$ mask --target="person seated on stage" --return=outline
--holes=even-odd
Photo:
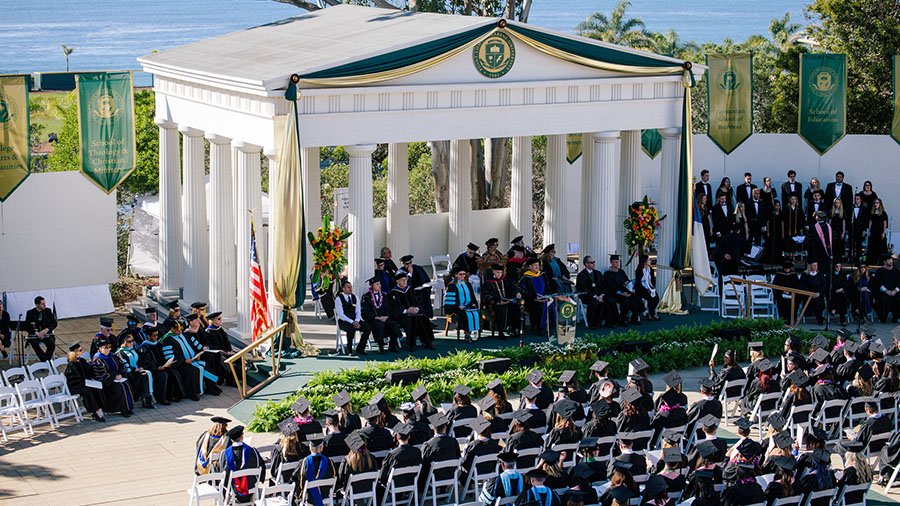
[[[368,291],[361,296],[361,314],[364,321],[372,330],[372,334],[379,348],[379,353],[385,353],[385,336],[389,341],[389,350],[393,352],[399,352],[399,338],[403,336],[399,322],[392,319],[387,297],[382,291],[381,281],[374,276],[368,280],[370,287]]]
[[[476,274],[478,271],[478,262],[481,256],[477,253],[479,248],[480,247],[470,242],[467,246],[465,251],[456,258],[451,267],[451,272],[455,274],[460,268],[464,269],[466,274]]]
[[[426,311],[430,304],[419,298],[417,291],[410,288],[408,284],[409,278],[401,271],[396,276],[396,285],[388,294],[390,302],[389,306],[394,320],[400,322],[406,336],[407,351],[414,351],[417,339],[426,349],[434,349],[434,331]]]
[[[555,312],[548,311],[547,305],[542,298],[550,293],[540,269],[541,262],[537,257],[531,257],[525,261],[525,270],[518,283],[529,317],[531,334],[547,335],[548,322],[552,328],[556,326],[547,320],[554,320]]]
[[[659,296],[656,287],[656,278],[649,255],[643,254],[639,256],[639,264],[635,271],[634,284],[636,294],[647,303],[648,316],[648,320],[653,321],[661,320],[657,314],[656,309],[659,303]]]
[[[144,369],[141,365],[140,355],[135,348],[135,336],[126,334],[120,348],[115,353],[115,357],[119,362],[120,369],[123,376],[128,379],[128,382],[132,388],[132,394],[133,398],[141,398],[143,408],[154,409],[152,392],[153,382],[153,376],[151,371]]]
[[[709,379],[714,382],[714,393],[719,394],[727,381],[747,379],[744,371],[737,363],[735,350],[727,349],[723,357],[723,368],[718,372],[715,371],[715,362],[714,358],[710,360],[709,365],[710,372]],[[742,385],[736,385],[727,393],[730,398],[738,398],[743,390]]]
[[[394,275],[390,274],[387,272],[384,258],[379,257],[374,259],[374,272],[373,277],[381,281],[382,287],[389,290],[394,286]],[[343,285],[341,285],[342,289]]]
[[[122,347],[126,337],[131,336],[134,342],[135,347],[139,346],[144,340],[145,336],[136,316],[129,314],[127,317],[126,327],[116,336],[114,344],[120,347]]]
[[[603,286],[608,298],[619,306],[620,325],[624,327],[629,323],[636,325],[640,324],[639,318],[644,309],[642,299],[631,289],[631,283],[624,271],[621,270],[621,255],[613,254],[609,257],[610,263],[610,267],[603,275]],[[630,321],[628,317],[630,313]]]
[[[155,307],[148,306],[144,309],[144,313],[147,319],[141,326],[141,329],[145,337],[145,339],[149,328],[158,328],[158,313]]]
[[[542,268],[545,278],[545,283],[551,293],[571,293],[572,284],[570,280],[570,274],[568,268],[563,261],[556,256],[556,249],[554,244],[549,244],[543,250],[541,254],[542,264]]]
[[[227,435],[228,430],[227,425],[231,422],[227,418],[215,416],[211,418],[212,426],[201,434],[198,438],[195,444],[195,467],[194,472],[198,476],[221,471],[221,469],[217,468],[221,454],[230,444]]]
[[[882,267],[875,271],[872,277],[872,291],[875,296],[875,311],[881,323],[886,323],[890,314],[892,323],[898,323],[898,317],[900,317],[900,271],[894,268],[894,258],[888,254],[883,257],[883,263]]]
[[[177,300],[168,304],[169,311],[166,319],[164,320],[160,329],[160,335],[164,336],[176,326],[176,324],[182,329],[186,328],[187,324],[186,320],[182,316],[180,306]]]
[[[159,343],[159,329],[155,327],[147,327],[145,341],[137,348],[138,356],[138,364],[152,375],[152,390],[157,404],[168,405],[174,400],[180,400],[186,396],[181,376],[173,364],[169,363],[164,355],[162,347]]]
[[[419,293],[420,300],[431,302],[432,288],[424,285],[431,283],[431,279],[423,267],[413,263],[414,255],[406,255],[401,258],[401,267],[398,273],[403,272],[407,274],[409,287]],[[433,308],[432,304],[428,303],[423,305],[423,310],[429,318],[433,318]],[[388,293],[389,289],[385,286],[381,286],[384,293]]]
[[[98,351],[100,342],[103,341],[110,343],[111,346],[115,347],[116,345],[115,340],[117,339],[112,334],[112,329],[114,322],[112,318],[106,317],[101,317],[99,320],[99,329],[92,340],[90,347],[90,355],[93,357]]]
[[[799,282],[799,289],[819,293],[819,296],[813,296],[810,302],[807,314],[815,317],[818,324],[820,325],[824,324],[824,318],[825,306],[824,299],[826,295],[827,285],[827,277],[818,271],[818,262],[814,260],[808,263],[807,271],[801,275]]]
[[[237,426],[228,431],[227,435],[231,445],[224,450],[220,456],[218,468],[225,472],[225,482],[227,487],[233,491],[237,503],[250,503],[257,495],[256,491],[258,483],[266,483],[267,465],[257,449],[243,442],[244,426]],[[253,476],[230,479],[231,473],[246,469],[259,469],[259,479]]]
[[[200,329],[205,329],[209,324],[207,316],[207,311],[208,303],[200,301],[196,301],[191,304],[191,314],[195,314],[199,316],[201,325]]]
[[[731,228],[730,233],[721,238],[718,242],[712,258],[721,276],[727,276],[737,274],[740,260],[744,250],[745,242],[740,224],[735,223]]]
[[[104,409],[106,404],[106,399],[101,389],[92,388],[87,386],[87,380],[95,380],[93,367],[83,356],[82,344],[76,342],[69,347],[68,360],[64,373],[70,393],[74,395],[80,395],[86,410],[91,413],[93,420],[105,423]]]
[[[498,248],[499,240],[496,238],[490,238],[485,242],[486,248],[485,254],[478,259],[478,275],[483,282],[491,278],[492,274],[492,265],[497,264],[502,266],[506,264],[506,257]]]
[[[218,396],[222,391],[219,385],[224,384],[224,375],[226,367],[224,360],[221,354],[211,350],[205,345],[206,341],[205,333],[202,329],[203,316],[198,312],[187,316],[188,326],[180,336],[176,336],[177,339],[189,344],[194,349],[195,357],[191,363],[201,368],[205,386],[203,392]]]
[[[112,355],[112,343],[101,339],[98,343],[98,350],[91,363],[94,378],[102,383],[103,391],[106,401],[106,409],[111,412],[116,412],[127,418],[133,414],[134,407],[131,390],[127,378],[123,377],[119,364]]]
[[[38,296],[34,299],[35,307],[26,311],[25,321],[28,334],[27,340],[35,351],[39,361],[48,361],[52,360],[56,346],[53,332],[58,324],[52,310],[46,307],[46,301],[42,296]],[[40,348],[43,344],[44,349]]]
[[[512,451],[507,450],[498,454],[499,474],[484,483],[479,498],[482,504],[494,504],[500,499],[519,496],[523,492],[525,485],[525,478],[516,470],[517,454]]]
[[[490,269],[491,275],[483,286],[482,293],[483,306],[491,314],[491,330],[498,330],[500,339],[505,339],[508,332],[515,338],[519,337],[521,314],[518,303],[522,296],[514,280],[506,276],[504,267],[499,264],[493,264]]]
[[[588,329],[597,329],[604,320],[608,328],[614,328],[618,320],[618,311],[616,306],[606,295],[603,289],[602,273],[596,269],[596,260],[590,256],[586,256],[583,261],[584,267],[576,277],[576,291],[580,293],[579,298],[586,308]]]
[[[794,270],[794,262],[790,260],[786,260],[783,264],[783,270],[775,274],[772,284],[788,288],[799,288],[799,279],[798,275]],[[774,295],[779,317],[787,323],[791,323],[791,305],[792,293],[776,290]],[[794,307],[795,312],[798,307]]]
[[[522,237],[518,236],[513,242],[511,249],[506,253],[507,261],[506,266],[507,276],[514,279],[518,279],[521,275],[525,268],[524,264],[526,260],[526,248],[522,245],[516,243],[522,243]]]
[[[454,266],[453,273],[455,279],[447,288],[444,298],[444,309],[447,316],[453,315],[457,326],[464,330],[466,342],[472,342],[474,332],[474,340],[478,339],[481,327],[479,305],[473,288],[467,280],[468,271],[462,266]]]
[[[190,345],[183,345],[183,341],[175,338],[180,337],[181,331],[179,324],[175,323],[173,328],[160,339],[158,346],[162,354],[161,360],[164,364],[168,363],[171,370],[174,374],[172,378],[179,387],[181,398],[187,398],[196,402],[200,400],[198,393],[202,393],[200,387],[202,380],[200,369],[192,364],[195,353]]]
[[[379,258],[384,258],[384,269],[388,275],[389,279],[393,279],[393,277],[399,270],[396,264],[392,258],[392,250],[386,246],[381,248]]]
[[[221,352],[222,359],[226,359],[236,353],[226,332],[222,325],[222,312],[212,312],[207,315],[209,322],[209,326],[205,329],[206,345],[208,349]],[[233,384],[233,378],[229,375],[225,375],[230,379],[229,384]]]
[[[335,315],[340,329],[346,333],[346,353],[352,356],[356,354],[367,355],[366,348],[371,330],[370,326],[362,317],[362,309],[357,297],[354,293],[351,281],[343,281],[341,285],[341,292],[335,300]],[[357,332],[360,332],[360,340],[355,349],[353,344]],[[376,280],[378,272],[376,272]]]

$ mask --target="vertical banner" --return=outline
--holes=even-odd
[[[895,55],[893,58],[892,100],[893,98],[893,116],[891,130],[891,137],[900,144],[900,97],[898,97],[898,90],[900,82],[900,76],[898,76],[898,62],[900,62],[900,56]]]
[[[28,76],[0,76],[0,202],[4,202],[12,193],[28,176],[30,172],[30,145],[29,134],[30,130],[28,96]]]
[[[571,133],[567,135],[567,150],[566,154],[568,164],[574,164],[582,155],[582,133],[575,134]]]
[[[132,76],[130,72],[115,72],[113,73],[90,73],[78,74],[76,80],[80,144],[81,170],[87,177],[107,193],[111,193],[135,168],[136,157]]]
[[[846,62],[846,54],[800,54],[798,134],[821,155],[828,151],[846,134],[846,87],[847,83]]]
[[[661,135],[657,129],[650,129],[641,131],[641,143],[642,149],[652,160],[660,153],[662,144],[662,139]]]
[[[740,54],[707,54],[707,97],[709,106],[708,113],[708,137],[726,154],[730,154],[752,134],[752,55],[748,53]]]

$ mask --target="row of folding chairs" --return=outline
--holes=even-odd
[[[13,386],[0,386],[0,433],[4,442],[8,441],[8,433],[23,431],[27,436],[34,435],[34,426],[48,424],[53,428],[59,427],[61,419],[73,418],[78,422],[82,421],[81,409],[77,401],[78,396],[70,393],[65,376],[58,374],[51,374],[39,379],[28,379],[20,381]]]
[[[0,386],[7,386],[11,387],[22,381],[29,380],[39,380],[44,377],[55,374],[64,374],[65,369],[68,361],[67,357],[59,357],[51,361],[43,362],[37,362],[21,367],[12,367],[2,371],[2,375],[0,375]]]

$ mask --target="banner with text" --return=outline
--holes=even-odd
[[[571,134],[567,134],[567,162],[570,164],[574,164],[582,155],[582,134],[569,133]]]
[[[707,86],[709,110],[708,133],[711,140],[728,155],[747,139],[752,133],[752,55],[748,53],[742,54],[707,54],[708,77]]]
[[[5,201],[12,193],[28,176],[30,172],[29,114],[28,99],[28,76],[0,76],[0,202]]]
[[[900,56],[893,56],[893,97],[893,115],[891,131],[891,137],[900,144],[900,97],[898,97],[898,89],[900,89],[900,76],[898,76],[898,63],[900,63]]]
[[[76,81],[79,126],[81,171],[91,180],[107,193],[111,193],[134,169],[136,161],[133,90],[131,72],[116,72],[114,73],[92,73],[78,74]]]
[[[814,149],[821,155],[828,151],[846,134],[846,87],[847,83],[846,62],[846,54],[800,54],[799,97],[799,109],[798,134]]]
[[[652,160],[658,155],[661,150],[662,143],[662,139],[661,135],[657,129],[649,129],[641,131],[641,140],[642,149]]]

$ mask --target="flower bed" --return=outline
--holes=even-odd
[[[657,372],[705,366],[713,346],[719,343],[720,355],[726,348],[735,348],[740,359],[746,361],[748,339],[733,334],[734,330],[746,329],[750,330],[750,340],[763,342],[767,356],[780,355],[785,338],[792,332],[803,340],[811,339],[810,332],[785,330],[780,320],[733,320],[704,325],[681,326],[656,332],[642,333],[633,330],[601,336],[589,335],[570,344],[556,345],[545,343],[533,344],[523,348],[509,347],[494,351],[460,351],[438,358],[407,358],[391,362],[369,363],[363,367],[318,373],[295,394],[282,401],[270,401],[257,407],[249,426],[253,431],[271,431],[290,414],[290,407],[299,395],[309,400],[315,415],[333,407],[331,396],[342,390],[350,392],[353,406],[360,407],[377,393],[382,392],[390,405],[395,406],[408,400],[411,391],[420,384],[426,385],[434,403],[449,402],[455,385],[462,383],[473,388],[473,399],[486,395],[485,385],[498,375],[481,373],[476,366],[479,361],[492,358],[511,358],[513,365],[510,370],[499,376],[510,393],[525,387],[527,374],[535,367],[541,368],[551,386],[561,372],[568,369],[577,371],[577,377],[584,384],[591,379],[589,368],[598,356],[609,362],[612,377],[623,378],[629,361],[640,356]],[[414,385],[391,385],[384,377],[388,370],[419,368],[423,377]],[[618,350],[641,340],[650,348],[649,353]]]

